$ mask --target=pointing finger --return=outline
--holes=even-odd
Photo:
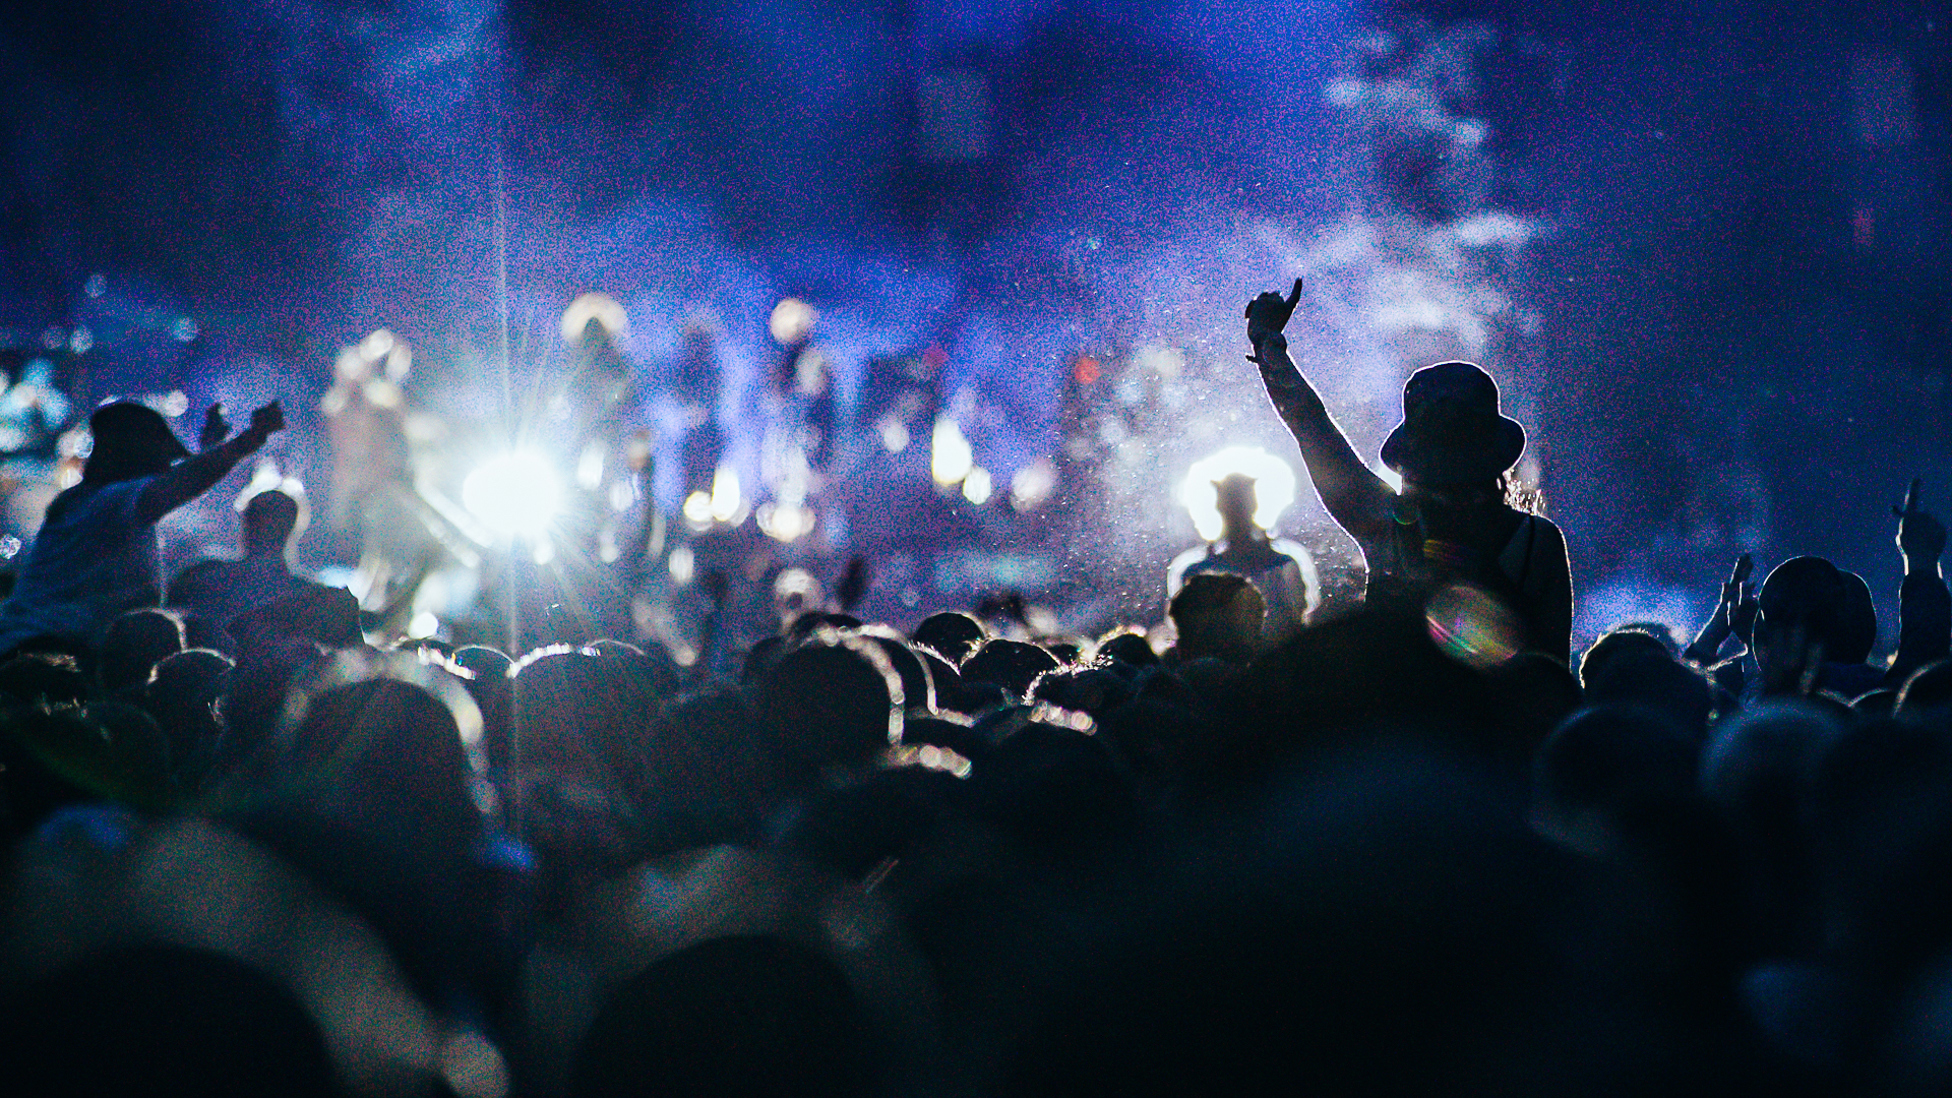
[[[1299,276],[1295,278],[1292,290],[1284,302],[1290,315],[1296,306],[1303,291],[1304,280]]]

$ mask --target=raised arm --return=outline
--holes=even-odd
[[[254,411],[249,427],[228,441],[209,445],[223,434],[221,416],[214,407],[206,418],[202,439],[206,447],[202,452],[178,463],[153,478],[143,490],[136,503],[138,521],[151,525],[176,508],[196,498],[219,482],[241,460],[261,448],[269,435],[285,426],[280,405],[275,401]]]
[[[1900,589],[1900,626],[1898,646],[1885,681],[1891,685],[1901,684],[1914,671],[1925,664],[1945,657],[1952,648],[1952,593],[1948,593],[1939,562],[1948,540],[1944,524],[1920,505],[1921,480],[1914,479],[1902,505],[1892,509],[1899,521],[1897,541],[1905,572]]]
[[[1328,412],[1322,399],[1290,360],[1283,330],[1299,299],[1304,282],[1298,277],[1288,298],[1273,292],[1260,293],[1247,307],[1248,335],[1268,396],[1296,440],[1316,491],[1332,518],[1353,537],[1365,542],[1383,536],[1392,520],[1395,492],[1366,466]]]

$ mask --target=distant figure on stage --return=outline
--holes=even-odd
[[[623,342],[628,330],[627,316],[621,304],[608,294],[593,292],[580,295],[563,314],[562,329],[570,372],[558,396],[562,427],[560,459],[574,472],[572,502],[558,520],[558,533],[584,555],[605,564],[621,563],[626,570],[638,567],[656,510],[647,507],[654,445],[641,392]]]
[[[709,500],[713,490],[715,477],[724,449],[724,434],[716,419],[722,383],[715,332],[709,324],[695,321],[685,328],[679,347],[669,366],[667,388],[679,414],[681,436],[678,444],[679,500],[681,504],[696,495]]]
[[[1416,371],[1403,387],[1404,420],[1383,443],[1381,461],[1402,475],[1402,490],[1396,492],[1361,460],[1316,393],[1289,358],[1284,330],[1304,286],[1298,278],[1289,297],[1264,292],[1247,305],[1248,336],[1270,399],[1296,439],[1315,488],[1331,516],[1360,545],[1368,567],[1367,599],[1373,604],[1392,602],[1422,608],[1432,593],[1454,583],[1467,583],[1493,596],[1517,617],[1523,646],[1568,661],[1573,603],[1565,540],[1556,524],[1507,503],[1507,474],[1520,458],[1527,440],[1522,426],[1500,413],[1498,386],[1479,366],[1448,361]]]
[[[332,470],[327,522],[329,528],[352,536],[361,549],[361,568],[371,570],[383,562],[390,567],[411,558],[422,539],[414,536],[419,523],[413,498],[412,455],[407,433],[407,401],[401,384],[411,363],[406,346],[383,329],[341,353],[335,363],[335,382],[320,401],[332,447]]]
[[[1187,551],[1174,560],[1168,570],[1168,596],[1177,595],[1190,577],[1202,574],[1232,574],[1251,581],[1260,592],[1267,609],[1261,632],[1267,642],[1277,642],[1302,627],[1319,602],[1319,578],[1312,556],[1300,544],[1284,539],[1272,539],[1253,517],[1256,507],[1256,481],[1243,474],[1233,473],[1214,483],[1222,526],[1221,535],[1208,545]]]
[[[284,427],[283,411],[275,401],[256,410],[247,429],[225,442],[229,427],[215,406],[206,415],[202,453],[191,456],[159,413],[141,404],[122,402],[99,408],[89,420],[94,442],[79,484],[56,496],[0,617],[0,655],[41,634],[93,645],[100,630],[124,611],[156,605],[161,600],[156,522],[217,484],[240,460],[260,449],[272,433]]]

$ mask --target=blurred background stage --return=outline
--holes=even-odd
[[[0,428],[10,540],[27,537],[82,438],[66,430],[103,398],[138,395],[194,423],[203,404],[283,400],[293,423],[256,475],[305,484],[314,514],[304,562],[363,588],[416,632],[485,630],[482,592],[505,574],[587,596],[683,649],[714,599],[756,604],[834,582],[857,553],[871,566],[861,612],[899,622],[1015,590],[1071,630],[1159,616],[1167,561],[1197,540],[1198,490],[1215,467],[1297,457],[1243,357],[1242,302],[1306,274],[1295,355],[1368,456],[1398,417],[1400,381],[1415,367],[1453,356],[1486,362],[1533,439],[1522,470],[1571,539],[1582,634],[1630,617],[1693,625],[1735,554],[1821,553],[1895,591],[1888,505],[1919,475],[1930,506],[1950,496],[1952,54],[1934,3],[1274,3],[1269,0],[637,3],[618,0],[200,3],[148,1],[16,8],[0,46],[10,91],[0,102]],[[1305,488],[1273,520],[1346,586],[1354,552]],[[178,561],[231,537],[228,494],[167,531]]]

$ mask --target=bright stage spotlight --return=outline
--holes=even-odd
[[[1220,537],[1222,526],[1215,483],[1232,474],[1242,474],[1255,480],[1256,506],[1252,519],[1264,529],[1270,528],[1295,498],[1296,478],[1292,468],[1279,458],[1257,447],[1236,446],[1225,449],[1193,464],[1181,486],[1179,496],[1203,539],[1211,541]]]
[[[530,450],[517,450],[493,458],[472,471],[462,483],[462,502],[466,509],[493,531],[501,535],[533,537],[542,533],[557,514],[561,501],[562,486],[557,473],[544,456]]]
[[[574,299],[561,317],[561,334],[564,342],[573,345],[579,343],[590,321],[595,320],[608,338],[615,339],[629,327],[625,308],[611,295],[601,292],[587,292]]]

